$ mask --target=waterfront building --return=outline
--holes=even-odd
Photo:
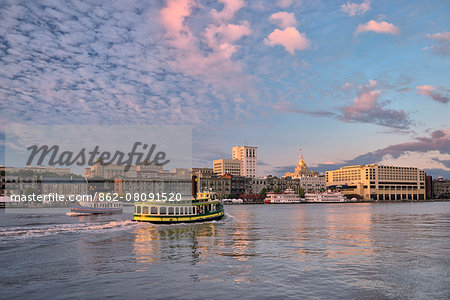
[[[6,195],[5,184],[5,167],[1,165],[0,166],[0,197]]]
[[[302,176],[298,178],[300,181],[300,185],[305,192],[310,193],[315,193],[324,192],[326,189],[326,183],[325,176],[323,175],[316,175],[314,176]]]
[[[251,179],[250,177],[238,176],[234,176],[229,173],[227,173],[218,177],[223,178],[229,178],[230,180],[230,194],[235,196],[240,195],[242,195],[248,193],[250,189],[250,185]]]
[[[426,199],[432,199],[433,197],[433,183],[432,176],[426,174],[425,181]]]
[[[297,178],[293,179],[289,177],[284,178],[280,178],[273,176],[267,176],[263,178],[251,178],[249,192],[247,193],[258,194],[264,189],[268,192],[277,190],[282,191],[289,189],[291,189],[297,192],[300,185],[300,179]]]
[[[232,159],[241,161],[241,176],[250,177],[256,178],[257,174],[257,147],[251,146],[236,146],[232,148]]]
[[[43,194],[56,193],[67,196],[72,195],[83,194],[87,192],[88,187],[85,178],[72,174],[71,176],[57,177],[47,177],[40,175],[23,176],[7,175],[5,177],[5,194],[10,195],[28,195],[33,193],[38,194]]]
[[[137,166],[129,166],[129,170],[126,170],[126,166],[114,164],[102,165],[99,159],[94,164],[90,168],[88,172],[85,168],[85,175],[88,178],[98,177],[110,179],[122,177],[128,177],[133,178],[137,177]]]
[[[180,177],[191,178],[191,174],[189,169],[185,168],[174,168],[172,171],[173,174],[175,174],[175,176]]]
[[[215,175],[197,177],[197,191],[199,192],[206,191],[215,192],[219,198],[225,198],[232,194],[231,187],[231,178],[218,176],[214,174]]]
[[[85,179],[79,176],[73,176],[69,177],[45,177],[39,178],[38,183],[39,189],[41,194],[45,194],[56,193],[60,195],[64,195],[67,197],[71,195],[80,195],[87,194],[88,188],[87,183]]]
[[[241,176],[242,164],[241,160],[231,159],[219,159],[213,161],[213,171],[215,174],[222,175],[229,173],[234,176]]]
[[[191,194],[191,179],[189,178],[168,177],[164,178],[160,177],[148,178],[132,178],[126,177],[122,178],[116,178],[114,181],[114,192],[120,194],[131,194],[134,200],[135,193],[137,197],[143,197],[144,193],[148,198],[151,193],[155,194],[159,193],[161,197],[164,192],[168,198],[170,193],[174,194],[179,193],[184,197],[189,197]]]
[[[209,168],[204,167],[200,168],[192,168],[191,170],[191,174],[196,176],[197,178],[204,177],[209,177],[215,175],[215,174],[212,168]]]
[[[30,166],[22,168],[16,167],[5,167],[5,170],[6,174],[10,174],[14,173],[23,172],[39,174],[47,173],[51,173],[55,174],[59,176],[66,175],[70,174],[70,169],[68,168],[60,168],[49,166]]]
[[[35,174],[28,176],[23,175],[19,176],[12,173],[6,173],[4,178],[5,184],[5,193],[7,196],[14,195],[19,195],[28,194],[34,192],[38,192],[40,187],[38,183],[38,176]]]
[[[425,190],[425,171],[414,167],[405,167],[385,166],[373,164],[365,165],[346,166],[336,170],[326,172],[326,184],[327,188],[337,189],[346,195],[355,195],[366,201],[372,201],[376,200],[385,201],[418,200],[422,200],[426,199]]]
[[[201,192],[206,190],[214,192],[221,198],[228,197],[231,193],[231,182],[230,178],[223,178],[214,173],[212,168],[192,168],[191,170],[192,176],[196,177],[197,192]]]
[[[89,168],[84,168],[84,174],[86,178],[90,178],[99,177],[107,179],[122,178],[151,178],[160,177],[164,178],[171,177],[190,177],[189,171],[188,169],[178,168],[174,169],[172,173],[168,170],[164,170],[162,166],[151,163],[145,161],[140,164],[128,167],[124,165],[110,164],[106,165],[102,165],[98,159],[94,165]]]
[[[437,180],[433,180],[432,186],[433,196],[436,198],[441,198],[450,199],[450,180],[446,180],[439,176]]]
[[[237,196],[247,194],[251,191],[250,187],[252,178],[241,176],[235,176],[230,173],[226,173],[223,175],[218,175],[212,172],[208,172],[207,168],[202,168],[202,170],[193,171],[192,175],[196,176],[197,187],[197,191],[202,191],[207,190],[215,193],[221,198],[225,198],[231,196]]]

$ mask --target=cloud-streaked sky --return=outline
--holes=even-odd
[[[322,171],[349,163],[379,163],[418,166],[437,176],[450,177],[450,71],[450,5],[448,1],[297,1],[291,0],[263,1],[227,0],[109,1],[95,4],[90,1],[15,1],[0,2],[0,92],[1,126],[14,122],[33,124],[120,124],[194,125],[194,166],[212,166],[212,159],[230,157],[232,146],[245,143],[259,147],[260,175],[280,172],[295,165],[301,147],[308,163]]]

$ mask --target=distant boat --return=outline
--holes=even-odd
[[[119,202],[105,201],[100,201],[80,201],[76,204],[71,206],[71,215],[84,214],[82,215],[91,214],[105,214],[122,213],[123,209],[123,203]]]
[[[244,200],[242,199],[222,199],[221,202],[223,204],[243,204],[244,202]]]
[[[264,201],[265,204],[294,204],[303,203],[306,201],[303,199],[296,193],[291,189],[286,189],[284,193],[267,193],[266,198]]]
[[[342,193],[338,192],[334,192],[328,191],[329,192],[319,193],[306,193],[305,196],[306,202],[325,203],[339,203],[348,202],[348,201]]]

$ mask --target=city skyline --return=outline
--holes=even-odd
[[[221,0],[216,2],[187,0],[170,0],[162,3],[122,2],[94,5],[88,2],[54,3],[6,2],[1,8],[0,73],[1,127],[12,126],[16,123],[55,125],[63,124],[122,125],[164,124],[193,126],[193,167],[211,167],[214,159],[231,158],[230,149],[239,143],[258,146],[258,176],[271,174],[279,176],[294,170],[301,147],[310,167],[319,172],[337,169],[341,166],[372,163],[417,167],[436,177],[450,178],[449,69],[450,37],[448,16],[449,2],[392,1],[261,1]],[[4,133],[0,133],[0,164],[7,165],[4,159]]]

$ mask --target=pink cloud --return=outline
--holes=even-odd
[[[245,6],[245,1],[243,0],[220,0],[218,1],[224,4],[223,10],[218,11],[214,9],[213,9],[211,13],[214,19],[217,20],[230,20],[234,17],[235,13],[243,7]]]
[[[441,87],[434,87],[430,85],[424,85],[422,86],[417,86],[417,92],[418,94],[427,96],[436,101],[445,104],[450,102],[450,92],[448,89]]]
[[[272,14],[270,18],[268,19],[274,24],[275,24],[284,29],[285,28],[295,26],[297,25],[297,21],[294,13],[282,12],[277,12],[279,13]]]
[[[358,97],[355,97],[353,103],[340,108],[340,109],[343,114],[341,120],[349,122],[354,122],[371,123],[393,128],[404,129],[408,128],[411,122],[409,119],[407,114],[402,110],[397,110],[389,109],[385,107],[389,102],[385,101],[380,103],[379,99],[381,94],[381,90],[375,90],[377,83],[375,80],[370,80],[368,84],[359,87],[359,92]]]
[[[306,38],[305,34],[299,32],[295,27],[289,27],[283,30],[276,29],[263,41],[267,44],[271,46],[280,45],[284,47],[286,51],[288,51],[292,56],[296,50],[304,50],[310,47],[310,40]]]
[[[438,33],[432,34],[427,34],[427,38],[431,39],[435,41],[435,45],[430,46],[425,48],[426,49],[430,48],[437,54],[444,57],[448,56],[450,53],[450,32],[442,32]]]
[[[431,92],[433,92],[435,88],[433,86],[429,85],[425,85],[421,86],[417,86],[418,94],[430,96],[431,94]]]
[[[175,46],[180,48],[184,48],[188,46],[193,38],[190,30],[184,23],[186,18],[190,16],[193,5],[194,7],[194,2],[191,0],[169,0],[166,7],[162,8],[160,12],[161,22],[166,31],[171,43]]]
[[[367,32],[372,31],[378,33],[395,34],[399,34],[400,31],[399,31],[398,27],[390,23],[384,22],[386,21],[377,22],[371,19],[368,23],[359,25],[358,26],[356,30],[356,33]]]
[[[165,30],[168,43],[181,51],[180,61],[171,61],[170,63],[176,68],[191,75],[205,75],[215,73],[219,76],[228,72],[240,72],[240,66],[228,59],[239,49],[234,43],[245,35],[249,35],[251,31],[249,23],[244,21],[239,24],[229,24],[225,20],[233,17],[237,10],[241,8],[245,3],[240,0],[220,0],[225,5],[221,11],[211,10],[211,14],[216,23],[207,26],[202,36],[212,51],[203,51],[200,47],[201,39],[192,32],[187,21],[191,17],[192,9],[198,5],[192,0],[169,0],[166,7],[162,8],[160,12],[161,19],[161,23]],[[209,77],[210,81],[215,77]]]
[[[377,102],[378,99],[381,93],[380,91],[368,91],[359,95],[359,97],[354,98],[354,103],[351,105],[345,108],[345,113],[353,116],[362,114],[367,112],[371,110],[376,106]]]
[[[282,8],[286,8],[290,6],[291,4],[292,6],[293,0],[279,0],[276,2],[276,6],[277,5]]]
[[[239,40],[244,36],[247,36],[251,34],[251,30],[248,22],[245,21],[240,24],[226,24],[214,25],[212,24],[206,28],[203,35],[209,47],[214,50],[222,53],[224,57],[229,58],[238,50],[238,46],[234,45],[233,43]]]
[[[257,93],[253,88],[254,77],[243,73],[244,63],[237,59],[232,58],[233,54],[237,52],[240,47],[237,43],[242,37],[251,34],[250,24],[246,21],[241,21],[237,24],[231,24],[230,20],[246,2],[238,0],[220,0],[224,5],[222,10],[211,9],[209,15],[194,13],[194,8],[202,7],[193,0],[168,0],[166,6],[160,10],[160,22],[164,30],[165,36],[164,41],[173,47],[169,48],[171,59],[166,62],[174,71],[182,73],[204,83],[208,88],[208,92],[224,98],[228,96],[235,99],[245,92],[249,103],[257,98]],[[202,33],[191,29],[191,24],[198,19],[211,22],[206,24]],[[204,99],[201,101],[209,101]]]
[[[349,16],[362,15],[365,13],[370,10],[370,0],[366,0],[360,4],[348,2],[346,3],[341,6],[341,10],[348,14]]]
[[[443,33],[427,34],[427,36],[428,38],[441,41],[446,41],[450,40],[450,32],[441,32]]]
[[[348,92],[349,91],[353,88],[353,84],[346,82],[341,88],[340,86],[340,90],[344,92]]]

